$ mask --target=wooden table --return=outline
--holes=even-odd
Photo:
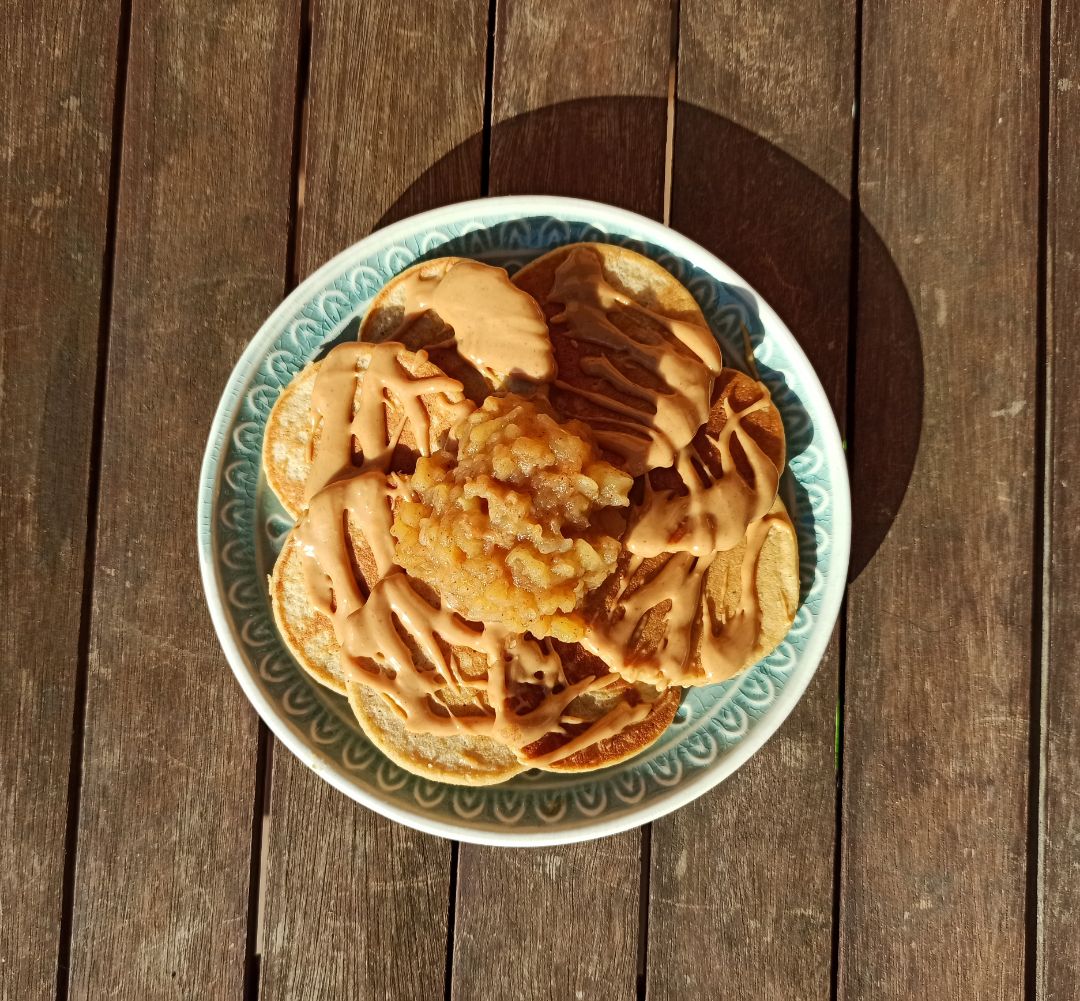
[[[13,0],[0,27],[0,402],[3,628],[0,710],[0,997],[7,999],[383,999],[1074,999],[1080,996],[1080,340],[1080,0],[431,0],[174,0]],[[832,648],[795,715],[734,779],[652,827],[565,849],[515,851],[453,845],[391,824],[355,805],[273,745],[226,668],[201,597],[194,547],[195,479],[211,415],[230,368],[262,320],[305,273],[384,222],[452,200],[512,192],[580,194],[668,220],[737,268],[775,306],[809,352],[846,430],[856,510],[853,580]]]

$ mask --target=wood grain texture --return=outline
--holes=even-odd
[[[482,129],[487,3],[438,0],[410,5],[408,18],[392,0],[363,3],[322,0],[314,5],[310,81],[306,115],[305,198],[297,266],[302,276],[385,221],[448,202],[478,196],[481,188],[480,144],[464,142]],[[444,994],[451,845],[391,822],[355,805],[279,747],[274,758],[261,997],[266,1001],[299,997],[414,998],[429,1001]]]
[[[0,505],[7,527],[0,553],[0,600],[6,612],[0,652],[0,999],[35,1001],[54,997],[61,917],[70,755],[83,583],[87,496],[107,214],[118,21],[118,4],[55,1],[16,3],[0,36]]]
[[[1073,0],[1057,0],[1053,7],[1049,88],[1048,207],[1048,338],[1051,376],[1050,471],[1046,487],[1050,501],[1048,591],[1044,627],[1048,636],[1049,657],[1044,678],[1044,738],[1045,828],[1043,832],[1043,874],[1041,984],[1045,1001],[1069,1001],[1080,996],[1080,712],[1080,626],[1076,611],[1080,604],[1080,501],[1076,498],[1080,476],[1080,397],[1076,391],[1080,385],[1080,178],[1077,174],[1076,152],[1080,137],[1080,4]]]
[[[282,295],[286,250],[297,13],[286,4],[188,0],[167,6],[137,4],[133,13],[118,213],[114,294],[109,348],[72,953],[71,998],[146,998],[239,997],[243,985],[257,720],[227,668],[202,600],[191,515],[208,422],[230,369],[252,333]]]
[[[809,355],[842,422],[844,409],[849,278],[851,111],[854,74],[854,8],[850,0],[822,0],[764,5],[736,0],[717,4],[682,0],[672,191],[672,223],[736,268],[784,318]],[[691,997],[828,999],[832,914],[835,811],[834,739],[838,648],[834,641],[794,714],[762,750],[719,788],[653,826],[648,996],[658,1000]]]
[[[658,218],[662,213],[670,11],[665,0],[603,1],[584,8],[570,0],[524,3],[503,1],[497,7],[490,184],[492,194],[521,192],[571,195],[611,202]],[[460,851],[452,991],[455,1001],[500,997],[529,1001],[534,998],[629,999],[637,995],[641,832],[634,831],[595,842],[534,850],[508,850],[462,844]],[[506,942],[530,943],[508,963]],[[568,23],[574,23],[573,38],[566,37]]]
[[[549,193],[596,199],[660,218],[663,210],[664,163],[671,19],[669,4],[660,0],[600,0],[584,6],[566,0],[502,0],[497,9],[490,172],[490,194]]]
[[[454,1000],[504,998],[520,1001],[563,999],[618,1001],[636,998],[641,832],[635,831],[584,844],[529,850],[462,845],[460,851],[452,996]]]
[[[944,998],[1018,998],[1023,992],[1033,545],[1039,111],[1039,8],[1019,0],[981,4],[891,3],[873,0],[865,5],[860,170],[861,209],[893,253],[912,300],[921,334],[925,381],[921,444],[904,505],[877,557],[850,590],[846,701],[842,900],[839,987],[841,999]],[[894,335],[896,316],[871,309],[878,273],[860,268],[853,443],[855,476],[863,470],[862,416],[891,391],[885,372],[865,379],[861,363],[868,345]]]

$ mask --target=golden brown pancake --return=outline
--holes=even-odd
[[[273,407],[266,426],[263,448],[263,464],[268,484],[291,516],[297,519],[304,508],[305,485],[320,438],[320,427],[312,421],[311,408],[312,394],[322,362],[310,364],[287,385]],[[430,419],[430,439],[426,447],[427,452],[442,447],[451,429],[474,408],[461,394],[423,393],[421,400]],[[420,450],[414,429],[391,391],[384,395],[387,435],[392,435],[401,427],[390,466],[391,470],[412,470]],[[443,371],[419,354],[402,350],[397,358],[404,376],[417,380],[442,377]],[[354,443],[354,462],[358,467],[364,458]],[[363,386],[363,378],[357,380],[356,400],[358,405]],[[365,362],[363,351],[358,362],[363,369]]]
[[[478,786],[502,782],[521,772],[524,767],[510,749],[490,738],[472,735],[446,736],[412,732],[392,705],[379,693],[365,685],[351,682],[347,686],[350,704],[363,731],[380,751],[405,770],[425,778],[455,785]]]
[[[800,594],[799,557],[797,534],[782,501],[777,497],[770,513],[767,534],[758,556],[753,577],[759,609],[759,618],[754,642],[747,646],[735,644],[733,649],[739,654],[734,660],[724,656],[724,646],[730,643],[731,634],[738,616],[743,612],[741,580],[747,553],[748,543],[729,551],[718,553],[706,576],[705,595],[706,631],[702,636],[691,684],[702,684],[726,680],[751,667],[774,650],[784,639],[794,621]],[[715,661],[715,667],[706,668],[710,661]]]
[[[779,645],[793,622],[799,599],[799,559],[797,537],[782,501],[776,498],[766,518],[751,524],[747,537],[734,548],[700,558],[687,553],[667,553],[636,562],[626,553],[610,580],[589,598],[586,614],[592,620],[583,644],[592,648],[612,669],[629,680],[660,686],[675,685],[693,687],[724,681],[755,664]],[[627,615],[624,606],[639,599],[646,609]],[[657,582],[662,582],[655,595],[646,597]]]
[[[273,406],[265,428],[262,459],[267,482],[287,512],[295,519],[303,508],[305,483],[311,463],[312,447],[312,422],[310,408],[312,392],[319,365],[315,362],[308,365],[288,383]]]
[[[606,456],[634,476],[671,460],[674,452],[686,445],[707,415],[711,377],[719,368],[719,350],[693,297],[666,269],[636,252],[608,244],[582,243],[559,248],[536,259],[516,274],[513,281],[540,303],[549,324],[559,377],[549,390],[550,401],[565,419],[578,418],[602,436],[633,435],[626,423],[648,425],[658,420],[658,402],[685,392],[698,403],[699,420],[687,420],[665,430],[673,452],[662,461],[631,448]],[[579,309],[572,313],[567,306],[565,271],[576,263],[598,262],[603,281],[621,302],[606,303],[600,311],[601,324],[591,323],[592,333],[585,334],[589,312]],[[703,359],[670,329],[673,325],[693,326],[703,333],[708,348]],[[654,351],[666,347],[681,364],[681,372],[656,372]]]
[[[314,680],[339,694],[346,695],[346,686],[340,663],[340,648],[329,620],[314,608],[309,599],[306,587],[300,548],[294,532],[289,532],[270,579],[271,605],[278,630],[294,658]]]
[[[577,724],[567,724],[563,734],[550,734],[525,749],[529,758],[552,754],[576,738],[583,737],[593,723],[618,709],[621,704],[629,706],[645,703],[650,705],[649,714],[642,720],[624,727],[616,733],[540,766],[544,770],[562,772],[582,772],[612,765],[636,755],[657,740],[671,722],[681,702],[682,692],[677,688],[660,691],[647,684],[635,685],[621,679],[614,679],[609,687],[583,695],[568,705],[568,712],[583,721]],[[553,641],[560,654],[568,680],[575,682],[588,675],[602,676],[610,673],[607,665],[579,645]]]
[[[726,368],[717,376],[709,419],[688,448],[693,460],[647,474],[654,497],[635,501],[625,542],[633,549],[636,525],[647,502],[659,506],[656,512],[673,532],[661,553],[647,547],[622,553],[617,570],[590,598],[585,614],[591,621],[592,644],[612,668],[629,679],[661,686],[668,684],[695,686],[723,681],[766,656],[783,639],[794,618],[799,596],[799,561],[796,535],[782,503],[775,495],[776,482],[786,457],[782,421],[764,386],[742,373]],[[688,551],[700,510],[680,524],[679,505],[691,486],[706,493],[726,477],[739,478],[737,495],[759,514],[721,550]],[[756,450],[758,464],[768,467],[771,476],[761,482],[746,449]],[[723,434],[731,413],[738,415],[739,434]],[[732,464],[724,471],[721,442],[725,443]],[[707,532],[697,535],[697,541],[713,537]]]

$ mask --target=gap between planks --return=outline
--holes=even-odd
[[[108,184],[106,229],[103,253],[98,336],[87,491],[86,528],[70,751],[64,860],[55,990],[56,1001],[67,1001],[70,990],[70,962],[77,867],[88,674],[93,604],[93,586],[96,557],[105,397],[108,365],[108,351],[112,312],[117,225],[132,11],[131,0],[121,0],[119,8],[113,107],[112,138]]]
[[[853,35],[853,81],[851,162],[849,203],[850,219],[849,244],[849,287],[845,408],[843,433],[849,476],[853,468],[855,396],[857,353],[861,221],[860,174],[863,31],[864,0],[855,0]],[[838,1001],[840,980],[843,855],[844,740],[848,623],[848,591],[846,587],[838,619],[837,696],[835,731],[835,813],[830,977],[830,1001]]]
[[[1043,924],[1044,878],[1043,840],[1046,829],[1046,782],[1048,739],[1043,723],[1048,718],[1047,701],[1049,654],[1050,547],[1052,538],[1050,474],[1052,423],[1052,359],[1049,308],[1049,152],[1053,7],[1052,0],[1042,0],[1040,34],[1037,254],[1036,263],[1036,372],[1032,600],[1032,661],[1029,718],[1028,820],[1025,920],[1024,994],[1029,1001],[1043,997],[1045,976]]]
[[[248,894],[248,919],[243,990],[245,1001],[257,1001],[261,992],[261,965],[264,943],[266,893],[271,824],[272,780],[275,739],[261,718],[258,723],[258,736],[253,795],[251,849]],[[313,0],[300,0],[296,65],[289,208],[284,267],[283,296],[288,296],[299,283],[298,267],[300,238],[305,198],[306,112],[310,76]]]

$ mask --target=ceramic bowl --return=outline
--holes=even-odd
[[[370,809],[423,831],[472,842],[512,845],[542,845],[589,839],[632,828],[681,807],[732,774],[774,733],[802,695],[826,648],[843,596],[850,540],[850,502],[844,451],[826,395],[801,348],[777,315],[739,276],[703,248],[659,223],[603,204],[560,197],[516,196],[470,201],[427,212],[380,230],[341,253],[301,284],[262,325],[233,370],[212,423],[199,486],[197,528],[199,556],[206,597],[223,650],[245,694],[281,743],[335,787]],[[785,424],[789,460],[781,487],[799,536],[802,594],[793,627],[781,645],[753,668],[727,684],[688,690],[674,722],[657,742],[631,761],[583,775],[530,772],[498,786],[470,788],[440,784],[406,773],[373,747],[357,725],[344,698],[320,687],[297,665],[275,631],[266,579],[291,522],[265,483],[259,462],[266,419],[280,391],[301,368],[337,340],[355,338],[356,322],[385,281],[420,259],[448,255],[476,258],[514,270],[542,252],[579,240],[621,244],[658,261],[691,289],[731,365],[743,367],[748,336],[759,377],[768,385]]]

